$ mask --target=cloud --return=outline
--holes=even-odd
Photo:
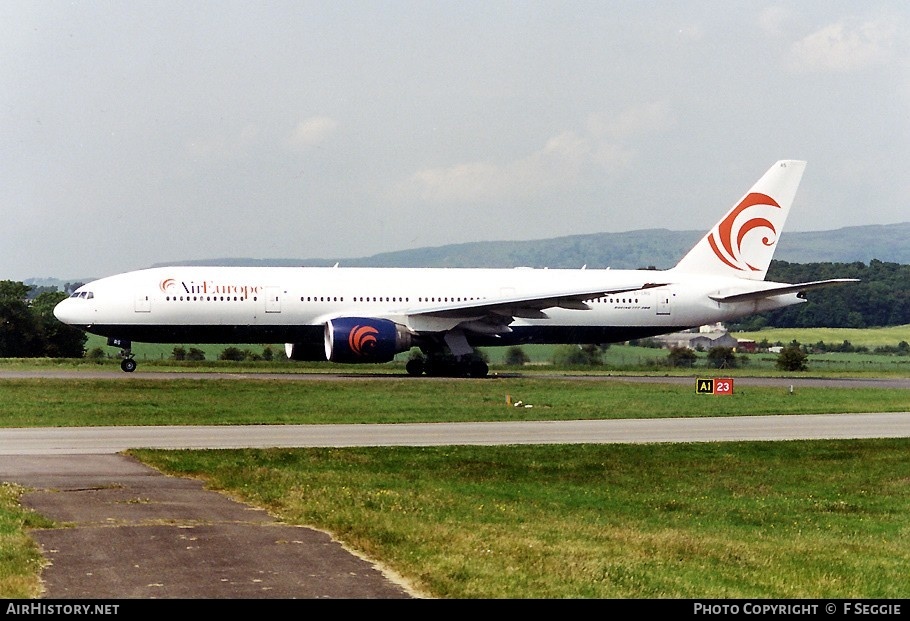
[[[759,15],[758,22],[760,29],[767,34],[776,37],[784,34],[787,26],[792,20],[793,15],[790,9],[778,6],[765,8]]]
[[[484,161],[461,163],[446,167],[426,169],[417,172],[398,186],[397,193],[399,197],[435,202],[447,202],[516,199],[523,200],[544,191],[562,187],[575,187],[587,170],[615,171],[627,166],[634,157],[634,150],[626,144],[637,136],[660,131],[672,124],[666,105],[657,103],[628,109],[612,118],[596,116],[590,118],[582,132],[569,130],[552,137],[539,149],[514,161],[503,163]]]
[[[802,71],[819,71],[848,72],[882,64],[890,59],[896,28],[891,22],[873,20],[860,23],[848,19],[828,25],[797,42],[791,48],[791,62],[794,69]]]
[[[702,26],[698,24],[690,23],[681,25],[676,29],[676,37],[678,41],[688,42],[690,43],[703,41],[705,36],[705,32]]]
[[[334,119],[324,116],[315,116],[303,120],[296,126],[289,137],[288,142],[292,149],[300,150],[321,144],[334,132],[337,127],[337,123]]]
[[[204,138],[196,138],[185,143],[185,150],[190,157],[194,158],[230,160],[242,156],[248,149],[260,140],[260,129],[252,123],[239,128],[231,134]]]
[[[651,102],[644,105],[629,107],[613,117],[594,116],[589,119],[587,125],[588,130],[595,135],[608,137],[614,140],[628,140],[639,135],[659,132],[673,125],[673,117],[669,106],[663,102]]]
[[[428,169],[417,172],[399,187],[399,191],[409,197],[432,202],[493,200],[527,197],[550,187],[571,183],[578,175],[584,163],[590,161],[593,149],[590,138],[578,136],[575,132],[567,131],[549,139],[542,148],[520,159],[504,164],[479,161],[457,164],[449,167]]]

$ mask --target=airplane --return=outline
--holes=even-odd
[[[407,374],[487,376],[489,366],[473,353],[477,347],[535,344],[606,344],[644,338],[735,319],[805,302],[807,290],[853,282],[857,279],[834,279],[794,284],[765,281],[766,273],[807,163],[798,159],[777,161],[683,258],[671,269],[421,268],[296,267],[216,267],[180,266],[148,268],[106,277],[83,285],[54,308],[59,321],[108,338],[108,345],[121,347],[121,369],[127,373],[137,369],[131,341],[163,343],[284,343],[289,360],[358,364],[387,362],[416,346],[423,354],[407,361]]]

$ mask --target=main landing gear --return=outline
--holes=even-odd
[[[111,346],[116,346],[121,348],[120,354],[119,354],[122,359],[120,365],[122,371],[129,373],[133,372],[137,367],[137,363],[134,358],[134,355],[131,351],[131,341],[122,339],[118,339],[113,337],[109,337],[107,344]]]
[[[428,355],[411,358],[406,365],[406,372],[412,376],[418,376],[424,373],[428,376],[443,377],[486,377],[489,371],[487,363],[479,356],[475,354],[457,357],[446,354],[433,353]]]

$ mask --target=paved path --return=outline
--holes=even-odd
[[[123,455],[48,455],[42,456],[0,456],[0,479],[35,489],[22,497],[22,504],[61,524],[60,528],[31,531],[50,563],[43,574],[47,599],[195,598],[199,599],[254,598],[412,598],[406,587],[317,530],[280,524],[265,512],[231,500],[220,494],[204,490],[199,481],[165,476]]]

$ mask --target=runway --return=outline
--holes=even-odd
[[[142,426],[0,429],[0,455],[116,454],[130,448],[203,449],[287,447],[335,447],[542,444],[692,442],[910,437],[910,412],[890,413],[758,416],[691,418],[453,423],[393,424],[190,426]]]

